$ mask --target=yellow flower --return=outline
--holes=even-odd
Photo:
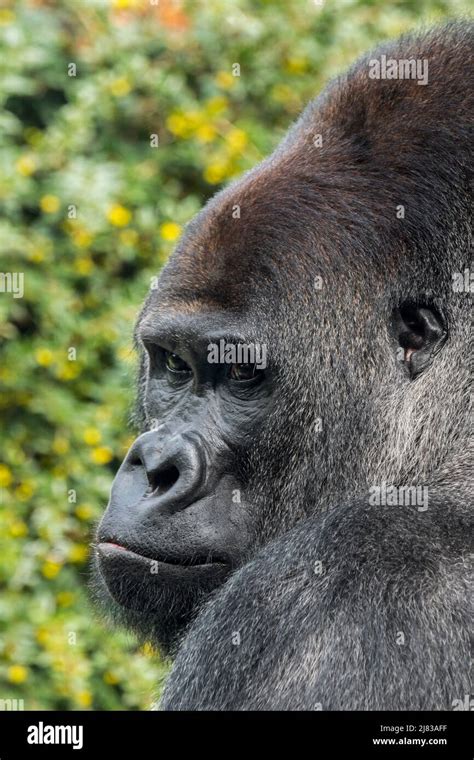
[[[37,629],[36,636],[36,640],[37,640],[39,644],[43,646],[47,644],[50,638],[50,632],[48,628],[46,627],[41,627]]]
[[[60,607],[66,607],[70,606],[75,600],[75,593],[67,591],[64,591],[57,594],[56,599],[57,602]]]
[[[290,57],[286,62],[285,68],[289,72],[293,74],[297,74],[302,73],[306,71],[308,67],[308,59],[301,57]]]
[[[101,434],[99,430],[93,427],[89,427],[85,429],[83,435],[83,439],[86,444],[92,446],[96,446],[100,443],[101,439]]]
[[[81,275],[85,276],[89,274],[93,268],[93,261],[88,257],[79,257],[74,263],[74,269]]]
[[[20,501],[28,501],[31,497],[35,490],[32,484],[28,482],[24,482],[19,485],[15,490],[15,494]]]
[[[58,197],[53,195],[43,195],[40,200],[40,206],[43,212],[48,213],[53,213],[57,212],[60,207],[60,201]]]
[[[227,134],[226,139],[227,142],[232,151],[238,152],[242,150],[246,146],[248,142],[248,138],[246,133],[242,129],[234,128]]]
[[[61,564],[57,563],[58,562],[47,560],[43,565],[41,571],[44,577],[50,580],[55,578],[61,570]]]
[[[65,437],[57,435],[53,441],[52,448],[54,452],[60,455],[67,453],[69,449],[69,441]]]
[[[15,15],[13,11],[9,9],[0,9],[0,24],[2,25],[6,25],[11,23],[15,21]]]
[[[206,115],[202,111],[194,109],[184,113],[184,117],[186,121],[188,129],[192,131],[196,130],[199,127],[206,122]]]
[[[45,367],[49,366],[52,364],[54,357],[53,352],[49,349],[45,348],[41,348],[36,350],[35,354],[35,358],[38,364]]]
[[[208,111],[196,110],[192,110],[185,112],[173,112],[167,119],[166,124],[169,131],[178,136],[184,138],[200,131],[204,127],[208,127],[207,123],[209,116]]]
[[[106,464],[112,460],[113,454],[110,448],[102,446],[103,447],[98,447],[93,450],[91,456],[93,461],[97,464]]]
[[[68,558],[70,562],[75,563],[83,563],[87,559],[88,555],[88,547],[85,545],[77,544],[72,546],[68,553]]]
[[[8,679],[11,683],[18,684],[24,683],[27,680],[29,671],[25,666],[19,665],[13,665],[8,668],[8,673],[7,675]]]
[[[79,692],[76,696],[76,700],[79,705],[84,708],[90,707],[92,703],[92,694],[86,690]]]
[[[74,242],[77,247],[84,248],[88,247],[91,243],[93,239],[93,235],[88,231],[84,229],[77,229],[73,231],[72,235]]]
[[[114,97],[123,97],[127,95],[131,90],[131,86],[129,81],[127,77],[119,77],[111,82],[109,86],[110,91]]]
[[[81,367],[77,361],[69,361],[61,366],[56,373],[56,375],[60,380],[65,381],[73,380],[79,375],[81,371]]]
[[[210,184],[216,184],[222,181],[226,176],[228,174],[229,168],[227,163],[220,161],[216,161],[216,162],[209,164],[206,168],[204,172],[204,177],[206,181]]]
[[[28,259],[33,262],[38,263],[39,263],[45,259],[45,255],[44,251],[40,248],[34,248],[28,255]]]
[[[210,116],[218,115],[225,111],[228,105],[228,100],[223,96],[215,96],[207,101],[205,108],[207,114],[212,115]]]
[[[11,536],[15,538],[17,537],[21,537],[25,536],[28,532],[27,526],[25,522],[21,520],[15,520],[10,527],[10,532]]]
[[[92,507],[88,504],[81,504],[75,509],[75,513],[78,518],[85,521],[89,520],[93,515],[93,511]]]
[[[120,680],[116,674],[110,671],[108,671],[104,674],[103,679],[106,684],[113,685],[117,684]]]
[[[119,227],[123,227],[128,225],[131,220],[132,216],[131,212],[126,208],[119,204],[114,204],[109,210],[107,214],[107,218],[112,225]]]
[[[170,115],[167,119],[166,124],[170,132],[180,137],[185,137],[188,133],[188,123],[186,119],[181,113],[175,113]]]
[[[198,140],[204,143],[211,142],[216,136],[217,132],[216,128],[211,124],[206,124],[198,128],[196,132],[196,136]]]
[[[171,242],[176,240],[179,236],[181,232],[181,226],[173,222],[166,222],[161,224],[159,229],[161,237],[165,240]]]
[[[127,10],[137,8],[141,8],[143,4],[143,0],[113,0],[113,7],[118,10]],[[154,0],[154,4],[157,5],[159,4]]]
[[[67,666],[66,661],[64,657],[60,655],[56,655],[53,659],[52,666],[55,671],[60,673],[64,673],[66,670]],[[56,647],[53,648],[56,649]]]
[[[4,464],[0,464],[0,487],[8,487],[13,481],[13,477],[11,472],[9,468]]]
[[[216,81],[219,86],[224,89],[229,89],[234,86],[235,82],[235,77],[227,71],[219,71],[216,77]]]
[[[29,176],[35,172],[37,165],[35,158],[32,154],[25,154],[18,159],[15,165],[18,173],[25,177]]]

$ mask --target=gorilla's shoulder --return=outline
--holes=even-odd
[[[428,574],[440,563],[458,559],[465,553],[467,536],[472,528],[474,517],[468,504],[462,505],[448,494],[431,494],[426,507],[377,505],[371,502],[370,494],[350,501],[321,513],[315,513],[260,550],[250,562],[233,575],[222,593],[228,594],[226,604],[234,598],[239,599],[239,589],[246,589],[246,597],[242,604],[267,603],[269,596],[274,597],[269,606],[273,607],[288,592],[298,595],[306,590],[327,589],[329,577],[335,589],[340,578],[347,592],[357,572],[357,585],[363,580],[372,581],[374,568],[386,570],[388,574],[414,577],[413,573]]]
[[[472,516],[447,496],[433,497],[427,511],[404,507],[371,507],[366,497],[311,517],[261,550],[250,563],[240,569],[204,608],[188,634],[179,653],[161,705],[163,709],[405,709],[409,703],[415,709],[427,709],[449,704],[449,695],[456,686],[441,673],[445,656],[443,641],[449,638],[452,656],[462,661],[469,613],[465,602],[456,591],[466,580],[467,535],[472,531]],[[413,696],[410,685],[401,683],[399,656],[415,659],[424,649],[425,681],[432,689]],[[446,627],[440,614],[448,611],[460,626],[454,631]],[[399,643],[407,638],[405,650]]]

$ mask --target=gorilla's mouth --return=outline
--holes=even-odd
[[[231,564],[210,556],[206,557],[193,556],[163,560],[156,557],[151,558],[111,541],[102,541],[96,545],[97,570],[111,597],[124,609],[141,613],[154,613],[163,619],[170,615],[170,607],[183,607],[187,615],[190,600],[200,598],[224,583],[231,571]]]
[[[148,556],[147,554],[139,552],[112,541],[102,541],[97,546],[97,550],[100,562],[115,558],[119,560],[136,562],[140,561],[151,568],[157,565],[165,565],[184,569],[188,568],[193,569],[218,566],[228,566],[229,562],[217,557],[209,555],[206,556],[192,555],[188,557],[170,557],[162,558],[155,556]]]

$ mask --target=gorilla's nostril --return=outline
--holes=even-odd
[[[179,470],[174,466],[168,466],[168,467],[149,473],[148,472],[149,486],[148,495],[160,496],[170,490],[177,481],[179,477]]]

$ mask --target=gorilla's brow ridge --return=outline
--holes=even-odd
[[[224,337],[228,343],[238,343],[244,341],[246,337],[243,332],[235,329],[236,325],[233,317],[229,313],[215,312],[203,312],[199,315],[174,312],[154,312],[138,323],[136,331],[137,338],[142,342],[166,343],[170,341],[192,343],[207,341],[216,341]]]

